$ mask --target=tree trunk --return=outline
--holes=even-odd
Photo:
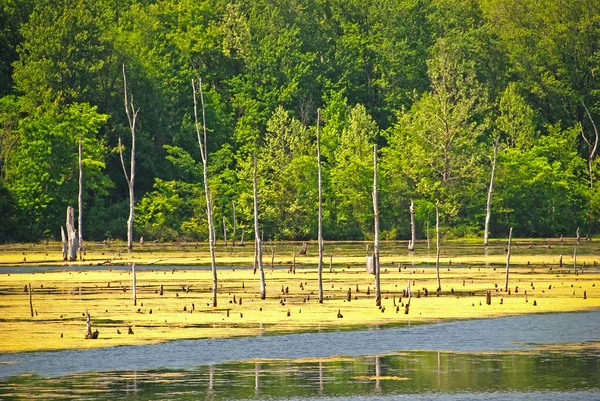
[[[136,292],[137,285],[135,263],[131,263],[132,281],[132,289],[133,305],[136,306],[137,304],[137,290]]]
[[[416,236],[415,229],[414,208],[414,202],[412,198],[410,200],[410,205],[409,212],[410,210],[411,228],[411,239],[409,242],[408,247],[408,251],[414,251]]]
[[[86,308],[86,339],[89,338],[91,338],[92,334],[91,327],[91,317],[88,310]]]
[[[377,306],[381,305],[380,275],[379,254],[379,218],[378,211],[377,188],[377,144],[374,144],[374,175],[373,192],[372,196],[373,200],[374,220],[374,249],[373,266],[375,273],[376,304]]]
[[[211,263],[213,283],[212,293],[213,299],[213,307],[217,307],[217,276],[215,254],[215,236],[212,201],[209,190],[208,182],[207,151],[208,153],[207,142],[207,137],[206,122],[201,79],[198,77],[198,89],[200,93],[202,111],[203,125],[203,140],[202,142],[197,113],[196,87],[194,79],[192,79],[195,125],[203,166],[203,172],[204,186],[207,206],[207,210],[209,238],[209,246],[211,257]]]
[[[260,275],[261,289],[261,299],[266,299],[266,286],[263,266],[262,259],[262,241],[260,235],[259,225],[258,218],[258,206],[257,183],[257,162],[256,153],[254,153],[253,168],[253,186],[254,208],[255,241],[257,253],[257,261]]]
[[[499,142],[499,135],[495,142],[493,152],[492,167],[490,180],[490,184],[488,190],[486,208],[486,213],[484,231],[484,246],[487,247],[489,238],[489,227],[491,215],[491,205],[493,190],[493,186],[494,182],[496,165]]]
[[[227,236],[226,219],[224,215],[223,218],[223,224],[224,238],[224,242],[226,248],[227,246]]]
[[[77,232],[74,227],[75,222],[74,215],[74,210],[72,206],[68,206],[67,211],[66,221],[66,225],[68,240],[68,260],[73,261],[77,259],[77,251],[78,247]]]
[[[62,251],[63,259],[65,262],[68,258],[68,242],[66,237],[64,228],[61,225],[61,233],[62,247]]]
[[[125,177],[128,184],[129,194],[129,217],[127,223],[127,233],[128,249],[131,253],[133,246],[133,235],[134,213],[134,207],[135,203],[134,194],[135,170],[135,156],[136,152],[135,129],[137,116],[139,109],[136,111],[133,103],[133,95],[129,100],[128,98],[125,66],[123,63],[124,96],[124,104],[132,138],[130,162],[130,171],[128,175],[124,161],[122,151],[121,140],[119,137],[119,149],[121,162]]]
[[[30,309],[31,317],[34,317],[34,312],[32,302],[32,292],[31,283],[28,284],[29,299]]]
[[[427,242],[427,246],[429,252],[430,249],[430,245],[429,228],[429,214],[428,216],[428,221],[426,223]]]
[[[320,108],[317,111],[317,151],[318,173],[318,243],[319,251],[318,274],[319,303],[323,303],[323,285],[322,280],[323,258],[324,246],[323,246],[322,223],[322,168],[321,164],[320,141]]]
[[[436,271],[437,287],[437,291],[441,291],[440,270],[439,270],[440,248],[440,244],[439,221],[439,200],[437,200],[436,203],[436,249],[437,247],[436,254]]]
[[[582,103],[594,130],[595,136],[594,144],[592,145],[585,135],[583,130],[583,126],[580,122],[581,134],[584,140],[588,146],[588,170],[590,182],[590,188],[594,189],[593,188],[593,162],[598,145],[599,139],[599,134],[596,126],[594,121],[591,116],[584,102],[580,102]]]
[[[79,181],[78,204],[78,226],[79,242],[78,246],[79,250],[79,257],[80,261],[83,261],[83,232],[82,227],[83,223],[83,219],[82,215],[83,211],[83,176],[82,153],[82,143],[83,139],[82,137],[83,133],[80,133],[78,150],[79,172]]]
[[[232,246],[235,246],[236,234],[237,225],[236,218],[236,212],[235,201],[233,200],[232,199],[233,217],[233,225],[232,242]]]
[[[511,251],[512,233],[513,227],[510,227],[509,232],[508,244],[507,251],[506,267],[505,280],[505,292],[508,292],[509,280],[509,273],[510,259]]]

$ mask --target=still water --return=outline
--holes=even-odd
[[[150,346],[120,347],[81,351],[44,352],[0,355],[0,399],[38,398],[43,399],[272,399],[291,400],[320,399],[386,400],[397,399],[496,400],[554,399],[577,400],[600,399],[600,311],[578,313],[535,315],[452,322],[404,327],[350,331],[336,331],[216,340],[212,339],[177,341]],[[577,343],[575,347],[544,347],[548,344]]]

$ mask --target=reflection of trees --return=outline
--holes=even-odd
[[[168,370],[74,374],[55,378],[24,375],[0,380],[0,394],[11,394],[16,398],[42,398],[59,393],[65,398],[81,398],[93,391],[94,398],[109,399],[131,398],[144,399],[163,399],[192,397],[202,395],[207,399],[308,398],[318,395],[329,397],[369,396],[374,388],[381,394],[463,393],[506,392],[512,393],[542,391],[588,391],[595,394],[599,388],[600,365],[596,350],[583,350],[564,355],[551,353],[527,354],[458,354],[442,352],[409,352],[397,355],[387,355],[319,361],[297,361],[281,360],[229,363],[178,371]],[[409,380],[393,380],[389,378],[406,378]]]

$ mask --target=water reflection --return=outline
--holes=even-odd
[[[564,354],[551,352],[485,354],[415,351],[401,353],[351,358],[344,357],[321,360],[274,360],[248,361],[197,367],[191,370],[158,370],[75,374],[52,378],[23,375],[0,380],[0,394],[3,399],[30,398],[57,399],[191,399],[208,398],[217,400],[230,399],[328,399],[333,398],[372,399],[373,395],[386,399],[420,396],[432,398],[465,399],[486,399],[480,396],[485,395],[490,399],[516,399],[537,394],[543,399],[592,398],[600,396],[600,355],[596,346]]]

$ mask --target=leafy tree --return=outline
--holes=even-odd
[[[99,114],[95,108],[87,104],[74,104],[63,107],[56,103],[49,103],[37,108],[34,113],[19,122],[19,143],[11,154],[6,170],[6,184],[14,195],[20,211],[20,223],[23,227],[23,237],[58,234],[58,228],[63,222],[64,212],[68,204],[75,204],[77,199],[78,143],[80,132],[83,136],[83,162],[86,173],[86,195],[84,199],[90,207],[96,197],[105,196],[111,185],[110,180],[102,173],[106,151],[104,144],[96,136],[103,123],[108,119],[107,115]]]

